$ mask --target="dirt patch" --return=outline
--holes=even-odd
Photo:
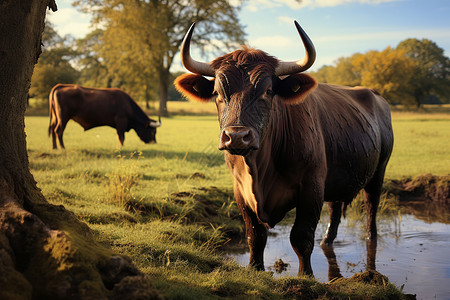
[[[276,272],[276,273],[280,274],[284,271],[286,271],[289,264],[284,262],[282,259],[277,259],[279,260],[275,261],[274,266],[273,266]]]
[[[387,182],[384,187],[388,193],[398,197],[400,201],[426,200],[436,202],[447,205],[450,204],[450,175],[440,176],[436,176],[431,174],[427,174],[413,178],[407,178],[400,180],[391,180]]]

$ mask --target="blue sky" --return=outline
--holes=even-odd
[[[283,60],[294,60],[302,57],[304,53],[300,40],[293,24],[293,20],[297,20],[308,34],[316,46],[317,54],[316,62],[312,69],[316,70],[326,64],[332,64],[338,57],[349,56],[358,52],[363,53],[370,50],[384,50],[387,46],[396,47],[400,41],[409,38],[428,38],[444,49],[446,56],[450,56],[450,0],[304,0],[300,1],[288,0],[247,0],[240,14],[241,23],[245,26],[248,44],[253,47],[260,49]],[[83,37],[90,30],[89,26],[90,16],[82,14],[71,6],[72,0],[56,0],[59,10],[55,13],[49,12],[49,20],[54,23],[57,31],[62,35],[71,34],[78,38]],[[173,66],[173,71],[181,68],[180,62],[176,60]]]

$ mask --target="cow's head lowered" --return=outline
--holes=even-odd
[[[221,132],[219,143],[219,150],[227,150],[232,154],[245,156],[252,151],[259,148],[272,113],[274,97],[277,97],[286,104],[296,104],[302,102],[317,84],[315,80],[309,76],[301,73],[309,68],[315,60],[315,50],[312,42],[297,22],[294,23],[304,44],[306,52],[305,56],[302,60],[291,62],[280,61],[260,50],[245,48],[241,49],[217,58],[209,63],[198,62],[190,57],[190,42],[195,24],[192,25],[185,37],[181,51],[182,62],[186,69],[196,74],[187,74],[179,76],[175,81],[176,89],[189,99],[206,102],[214,98],[216,102]],[[211,76],[213,80],[209,80],[202,76]]]
[[[147,144],[150,143],[156,143],[156,128],[160,127],[162,123],[161,122],[161,118],[160,115],[158,121],[155,121],[151,119],[147,122],[144,124],[140,124],[140,126],[135,126],[134,128],[137,134],[143,142]]]

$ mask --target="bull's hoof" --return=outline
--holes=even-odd
[[[306,276],[308,276],[312,278],[315,278],[313,272],[311,268],[310,270],[306,270],[300,271],[298,272],[297,277]]]

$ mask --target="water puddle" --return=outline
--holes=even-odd
[[[319,244],[326,230],[328,214],[323,215],[317,229],[315,245],[312,257],[312,265],[315,277],[322,282],[329,282],[329,276],[333,277],[339,274],[348,279],[355,273],[365,271],[368,267],[373,268],[385,275],[398,287],[402,286],[405,293],[416,294],[418,299],[450,299],[450,221],[448,213],[448,209],[444,209],[444,217],[440,208],[441,217],[437,218],[425,204],[419,205],[415,204],[403,206],[398,215],[388,218],[381,216],[378,220],[378,228],[379,238],[375,244],[368,244],[364,238],[365,226],[363,222],[350,219],[343,219],[339,228],[339,232],[332,249],[321,249]],[[279,225],[270,230],[264,257],[266,270],[274,272],[275,276],[296,276],[298,269],[298,259],[289,242],[290,225]],[[246,252],[229,254],[239,263],[244,266],[248,264],[249,254]],[[274,265],[279,259],[288,264],[285,270],[278,274]],[[436,222],[431,220],[440,220]]]

